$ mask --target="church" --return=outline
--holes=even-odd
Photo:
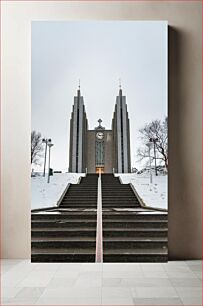
[[[84,99],[81,94],[80,85],[77,91],[77,96],[74,97],[73,109],[71,114],[70,125],[69,161],[69,172],[78,173],[127,173],[131,172],[130,141],[130,126],[127,108],[126,99],[122,92],[121,86],[120,86],[118,95],[116,98],[115,109],[113,114],[111,130],[107,129],[101,125],[102,121],[100,118],[98,121],[99,125],[93,130],[88,130],[88,122],[84,103]]]

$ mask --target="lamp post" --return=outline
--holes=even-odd
[[[149,152],[149,157],[150,171],[150,184],[152,184],[152,176],[151,161],[151,157],[150,153],[152,145],[152,144],[153,143],[149,142],[145,144],[147,145]]]
[[[154,152],[155,166],[155,175],[157,176],[158,175],[157,171],[156,160],[156,143],[158,140],[158,138],[150,138],[150,140],[149,141],[153,143],[154,147]]]
[[[48,143],[51,143],[51,139],[50,138],[48,139],[43,138],[42,141],[42,143],[45,143],[45,150],[44,163],[44,167],[43,176],[45,177],[46,163],[47,148]]]
[[[47,144],[49,147],[49,155],[48,170],[48,178],[47,183],[51,182],[50,181],[50,166],[51,152],[51,147],[55,144],[53,144],[50,142],[47,143]]]

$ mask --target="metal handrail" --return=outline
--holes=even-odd
[[[102,188],[101,177],[101,173],[100,171],[98,178],[98,183],[97,202],[97,220],[96,239],[96,255],[95,262],[100,263],[104,262],[103,261],[103,238],[102,219]]]

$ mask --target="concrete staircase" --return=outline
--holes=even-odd
[[[43,209],[32,212],[31,237],[32,244],[31,253],[31,258],[32,262],[95,262],[96,242],[97,210],[97,198],[98,174],[88,174],[86,177],[82,178],[80,184],[71,184],[58,207],[49,209]],[[129,184],[121,184],[119,179],[110,174],[102,174],[102,196],[103,240],[103,262],[164,262],[168,260],[167,241],[167,213],[152,210],[141,207],[138,200]]]
[[[71,184],[62,201],[58,208],[54,208],[50,210],[43,210],[32,213],[31,235],[32,239],[32,247],[31,258],[32,262],[95,262],[96,238],[96,224],[97,202],[97,194],[98,174],[90,174],[83,178],[82,177],[80,184]]]
[[[103,262],[166,262],[168,259],[167,240],[167,214],[160,212],[143,208],[140,205],[132,189],[129,184],[121,184],[119,178],[115,177],[111,174],[102,174],[102,192],[103,238]]]

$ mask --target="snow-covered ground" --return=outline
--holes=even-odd
[[[115,174],[115,176],[120,176],[121,180],[124,184],[131,183],[132,183],[140,197],[146,205],[151,207],[158,208],[168,209],[168,201],[167,186],[167,182],[168,176],[166,175],[161,175],[155,176],[153,173],[153,180],[151,185],[149,175],[148,173],[142,174],[135,174],[131,173],[133,174]]]
[[[31,180],[32,197],[31,200],[31,209],[35,209],[56,206],[58,201],[63,193],[68,183],[76,184],[80,176],[85,176],[85,174],[71,173],[65,173],[55,174],[50,177],[50,184],[47,183],[47,177],[40,176],[32,177]],[[120,176],[121,180],[124,184],[132,183],[140,197],[146,205],[151,207],[168,209],[167,188],[167,175],[163,175],[155,176],[153,173],[153,185],[150,184],[149,173],[137,174],[115,174],[115,176]]]
[[[58,201],[63,193],[68,183],[78,184],[77,183],[78,181],[80,176],[85,176],[85,174],[73,173],[63,173],[55,174],[54,172],[54,175],[50,177],[50,183],[47,183],[47,175],[46,177],[40,176],[32,177],[31,180],[31,209],[45,208],[48,207],[56,206]]]

